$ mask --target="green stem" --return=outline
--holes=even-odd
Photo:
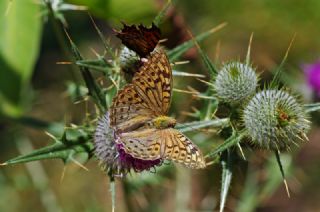
[[[47,7],[49,11],[48,15],[54,31],[56,37],[59,45],[64,55],[66,56],[67,60],[72,61],[72,55],[69,50],[68,44],[63,33],[61,23],[55,18],[54,11],[53,9],[50,1],[45,1]],[[80,79],[77,73],[76,68],[74,64],[72,64],[70,73],[74,81],[79,82],[80,80]]]

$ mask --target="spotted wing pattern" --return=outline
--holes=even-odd
[[[170,160],[184,165],[191,168],[203,168],[206,166],[204,158],[201,152],[196,145],[192,143],[189,139],[177,130],[171,128],[162,130],[156,129],[146,129],[139,131],[132,132],[120,134],[120,140],[126,153],[131,155],[136,158],[144,160],[155,160],[160,158]]]
[[[185,165],[192,168],[205,168],[205,161],[200,151],[197,146],[193,144],[190,140],[181,133],[173,128],[161,129],[156,128],[150,121],[157,117],[166,115],[169,109],[171,99],[172,81],[172,72],[170,64],[166,55],[163,49],[157,48],[148,56],[146,60],[136,73],[131,84],[126,85],[123,89],[119,91],[113,101],[110,111],[111,126],[116,129],[117,138],[116,142],[120,144],[127,154],[139,159],[145,160],[168,159]]]
[[[151,54],[147,59],[147,61],[143,64],[135,75],[132,81],[134,85],[137,92],[144,102],[148,104],[153,111],[158,115],[166,115],[168,112],[171,100],[172,82],[172,70],[168,59],[163,49],[157,47]]]
[[[151,28],[147,28],[142,25],[137,25],[139,26],[133,25],[129,26],[125,24],[124,23],[123,29],[120,31],[116,31],[116,36],[121,39],[122,43],[130,49],[134,51],[141,57],[145,57],[151,53],[157,45],[159,41],[161,33],[159,28],[153,24]]]
[[[110,111],[111,126],[115,127],[123,132],[133,130],[144,124],[146,122],[160,115],[165,115],[168,111],[170,105],[172,82],[171,67],[163,49],[156,49],[148,58],[138,71],[133,79],[132,84],[128,84],[121,90],[118,93],[114,99]]]
[[[125,132],[134,130],[144,125],[148,121],[155,117],[155,115],[148,105],[141,98],[136,91],[134,85],[128,83],[122,90],[118,91],[118,93],[114,99],[111,107],[110,108],[110,121],[111,126],[115,128],[117,132],[118,131]]]

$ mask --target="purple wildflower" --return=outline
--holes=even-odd
[[[128,168],[132,168],[135,170],[133,171],[140,172],[146,170],[150,170],[151,168],[156,166],[161,165],[162,161],[161,159],[153,160],[144,160],[135,158],[129,154],[125,153],[124,148],[123,150],[122,144],[117,144],[117,148],[119,153],[119,157],[120,161],[123,166],[127,166]]]
[[[312,64],[305,64],[303,67],[305,74],[307,82],[310,88],[320,97],[320,60]]]
[[[153,160],[144,160],[135,158],[129,154],[125,152],[121,143],[122,142],[116,142],[117,136],[113,129],[110,125],[109,113],[107,112],[103,117],[99,119],[96,130],[94,135],[95,155],[100,161],[101,166],[105,170],[111,171],[114,176],[121,176],[125,175],[133,169],[134,171],[139,172],[153,168],[156,166],[161,165],[162,161],[161,159]]]

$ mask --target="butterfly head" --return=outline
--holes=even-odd
[[[176,120],[173,118],[165,116],[160,116],[158,117],[153,119],[152,122],[153,126],[158,129],[160,129],[173,128],[176,124]]]

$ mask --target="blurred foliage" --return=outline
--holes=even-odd
[[[5,0],[0,2],[0,10],[1,14],[0,23],[0,86],[0,113],[4,113],[10,116],[18,116],[22,114],[28,106],[27,101],[30,100],[30,87],[29,83],[33,72],[35,63],[38,57],[42,25],[40,17],[40,4],[35,4],[33,0],[26,0],[21,2]]]
[[[292,166],[292,161],[296,154],[282,155],[281,160],[288,178],[297,197],[288,200],[284,195],[281,175],[275,158],[262,155],[255,156],[249,151],[245,151],[247,157],[253,159],[249,164],[236,164],[243,159],[229,157],[225,150],[238,144],[242,134],[234,134],[223,142],[218,138],[203,132],[189,134],[204,149],[217,149],[208,155],[216,162],[216,156],[225,151],[220,163],[222,167],[222,184],[220,180],[220,169],[211,168],[205,172],[200,171],[198,175],[177,171],[171,166],[162,166],[155,175],[151,173],[130,176],[129,180],[114,186],[118,193],[108,194],[108,184],[93,162],[84,165],[91,167],[91,172],[76,172],[81,164],[71,167],[79,161],[84,164],[91,156],[77,153],[92,152],[91,134],[94,129],[94,121],[89,123],[88,111],[96,112],[93,106],[83,101],[91,90],[78,82],[68,82],[67,91],[72,103],[77,103],[78,110],[65,103],[60,93],[55,96],[51,93],[58,87],[53,83],[62,84],[71,79],[65,79],[57,66],[49,65],[66,57],[58,48],[42,49],[38,66],[35,70],[41,38],[42,27],[51,28],[52,26],[42,21],[43,7],[31,0],[17,1],[4,0],[0,2],[0,9],[3,18],[0,18],[0,109],[2,113],[13,118],[0,122],[0,133],[3,148],[2,161],[6,160],[14,155],[25,155],[6,162],[16,163],[47,158],[59,158],[68,163],[69,175],[61,184],[60,179],[64,174],[62,166],[47,162],[44,171],[40,162],[0,170],[0,187],[3,198],[0,202],[0,210],[7,211],[36,210],[50,211],[103,211],[111,209],[111,196],[115,195],[116,205],[118,211],[133,210],[158,210],[163,211],[168,208],[186,209],[188,205],[194,210],[202,208],[212,211],[217,207],[219,192],[227,207],[239,211],[254,211],[260,208],[275,211],[294,206],[311,210],[319,208],[317,182],[320,173],[316,170],[320,159],[315,142],[319,137],[312,138],[303,150],[298,162],[306,166]],[[222,61],[237,57],[246,58],[245,51],[250,33],[254,32],[252,61],[263,69],[274,70],[281,60],[293,34],[297,31],[297,37],[283,70],[289,69],[299,73],[294,76],[287,72],[281,79],[288,84],[301,87],[304,83],[297,67],[305,60],[311,60],[319,57],[320,43],[318,38],[320,31],[314,24],[320,22],[320,3],[315,0],[256,1],[252,0],[234,1],[201,0],[199,1],[178,1],[175,11],[176,15],[168,14],[168,21],[163,23],[164,31],[170,40],[178,39],[174,45],[181,44],[175,49],[167,50],[172,62],[182,58],[183,54],[196,43],[195,39],[183,43],[186,39],[177,35],[190,26],[194,32],[202,32],[225,21],[229,23],[228,27],[220,34],[213,39],[209,38],[203,46],[206,51],[198,47],[199,56],[208,72],[201,71],[203,67],[191,63],[192,71],[186,66],[178,66],[174,73],[178,76],[186,75],[189,71],[195,74],[216,74],[216,68],[209,58],[215,58],[217,50],[217,37],[221,42],[219,55]],[[141,0],[69,0],[68,3],[87,6],[89,12],[100,23],[108,21],[108,25],[102,27],[103,35],[110,31],[110,25],[118,26],[120,21],[149,24],[160,9],[161,1]],[[212,94],[209,88],[195,96],[202,99],[196,103],[198,109],[186,108],[191,116],[199,121],[195,122],[191,121],[176,127],[185,132],[208,126],[225,127],[229,121],[223,118],[219,123],[215,120],[210,120],[218,105],[218,100],[209,98]],[[91,75],[105,74],[107,78],[111,67],[104,58],[104,54],[92,60],[82,58],[79,53],[76,63],[84,73],[88,70],[97,70]],[[95,37],[82,37],[89,30],[84,27],[81,32],[73,36],[82,39],[76,54],[85,49],[83,55],[87,56],[91,46],[100,48],[103,44]],[[175,95],[171,113],[180,115],[181,104],[189,104],[189,96]],[[70,30],[78,24],[73,12],[59,11],[66,17]],[[195,81],[177,79],[179,86],[184,87],[191,84],[203,91],[203,85],[199,86]],[[45,148],[43,142],[47,140],[41,131],[48,131],[54,143]],[[31,86],[37,86],[41,82],[49,87],[38,87],[33,103],[30,99],[32,93]],[[304,105],[309,112],[319,110],[319,103]],[[103,103],[102,108],[109,104],[115,91],[107,91],[111,93]],[[212,30],[199,35],[194,37],[199,41],[211,34]],[[99,92],[92,97],[98,102],[101,100]],[[20,125],[42,130],[37,133]],[[30,83],[33,71],[36,71],[34,83]],[[22,139],[25,134],[32,137],[32,142],[28,139]],[[314,192],[314,196],[303,197],[310,191]],[[246,180],[241,179],[241,174],[236,172],[240,169]],[[17,204],[6,204],[14,198]],[[49,76],[56,76],[57,81],[51,81]],[[230,186],[230,202],[226,197]],[[37,175],[43,184],[36,184]],[[273,199],[273,195],[284,203],[280,203]],[[44,148],[39,150],[33,150],[31,143],[37,148]],[[77,194],[77,204],[74,203],[74,194]],[[24,131],[23,136],[12,136]],[[256,157],[261,158],[269,158],[262,162]],[[174,33],[170,36],[171,32],[178,29],[179,33]],[[193,188],[191,197],[186,195]],[[235,166],[231,166],[230,160],[234,160]],[[101,84],[92,85],[93,90]],[[235,206],[234,196],[239,200]],[[42,106],[48,105],[47,112]],[[31,116],[42,117],[39,120]],[[188,176],[194,178],[194,184]],[[90,80],[91,76],[84,74]],[[319,130],[314,132],[316,137]],[[291,179],[296,175],[298,179]],[[176,197],[172,195],[176,190]],[[41,119],[53,121],[47,122]]]
[[[125,20],[126,22],[133,23],[141,22],[144,23],[150,23],[158,11],[156,5],[155,1],[145,0],[137,0],[133,1],[123,0],[89,0],[91,1],[83,0],[70,0],[67,2],[80,5],[84,5],[88,7],[90,12],[94,15],[105,19],[109,21],[115,21],[116,24],[119,25],[119,20]],[[137,6],[142,5],[144,6]]]

